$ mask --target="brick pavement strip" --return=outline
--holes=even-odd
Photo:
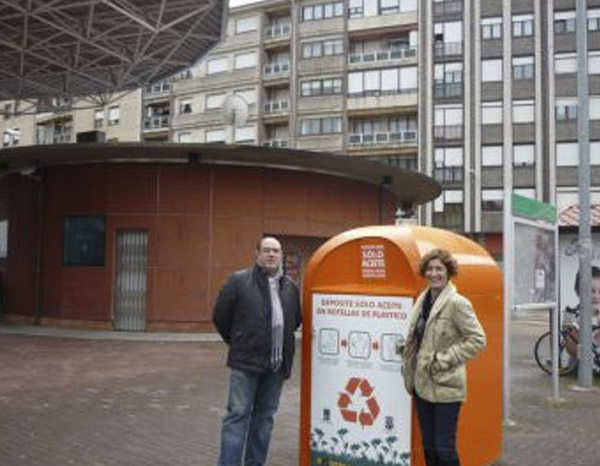
[[[220,425],[228,384],[228,371],[224,368],[225,345],[212,342],[190,342],[106,341],[3,334],[0,327],[0,466],[210,466],[216,463]],[[505,429],[505,452],[498,466],[596,466],[600,465],[600,440],[595,428],[600,418],[600,391],[576,392],[569,388],[576,379],[561,379],[562,394],[566,402],[556,405],[546,401],[551,392],[550,379],[537,368],[531,352],[536,336],[543,332],[543,322],[538,320],[516,320],[512,330],[513,415],[517,426]],[[296,466],[298,459],[299,359],[291,380],[286,383],[276,424],[268,466]]]

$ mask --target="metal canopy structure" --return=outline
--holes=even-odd
[[[26,99],[50,97],[100,96],[141,87],[172,75],[190,66],[206,54],[220,40],[228,9],[228,2],[223,0],[0,0],[0,99]]]

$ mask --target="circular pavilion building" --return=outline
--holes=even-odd
[[[393,224],[397,207],[409,208],[434,199],[442,191],[438,183],[421,174],[346,156],[248,146],[177,144],[122,143],[118,144],[79,144],[19,147],[0,152],[0,268],[3,299],[0,318],[8,322],[120,330],[186,330],[211,329],[212,305],[221,286],[232,271],[253,263],[256,243],[263,234],[277,235],[284,247],[288,272],[298,281],[312,252],[328,238],[350,228],[377,224]]]

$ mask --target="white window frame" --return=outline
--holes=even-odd
[[[249,16],[247,17],[241,17],[235,19],[235,34],[242,34],[247,32],[256,31],[258,28],[258,16]]]
[[[524,166],[534,166],[535,162],[535,144],[513,144],[513,164],[515,167]]]
[[[227,57],[222,56],[220,57],[215,57],[207,59],[207,74],[209,75],[222,73],[228,71],[229,61]]]
[[[534,100],[514,100],[512,103],[512,115],[514,124],[527,124],[535,122],[535,104]]]
[[[482,125],[489,124],[503,124],[503,106],[502,101],[492,101],[490,102],[482,102],[481,119]]]
[[[481,18],[481,36],[482,40],[496,40],[502,38],[502,17],[494,17],[492,18]]]
[[[481,149],[481,161],[482,167],[503,167],[503,145],[484,145]]]
[[[234,69],[237,70],[257,67],[258,59],[256,51],[251,51],[249,52],[245,52],[234,55]]]
[[[503,79],[503,74],[502,59],[486,59],[480,61],[481,71],[481,82],[501,82]]]

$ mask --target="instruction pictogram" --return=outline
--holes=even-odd
[[[359,423],[363,427],[372,426],[380,411],[380,407],[373,393],[374,389],[366,378],[353,377],[349,379],[344,392],[341,392],[338,401],[338,406],[345,421],[353,423]],[[357,410],[360,406],[360,411]]]

